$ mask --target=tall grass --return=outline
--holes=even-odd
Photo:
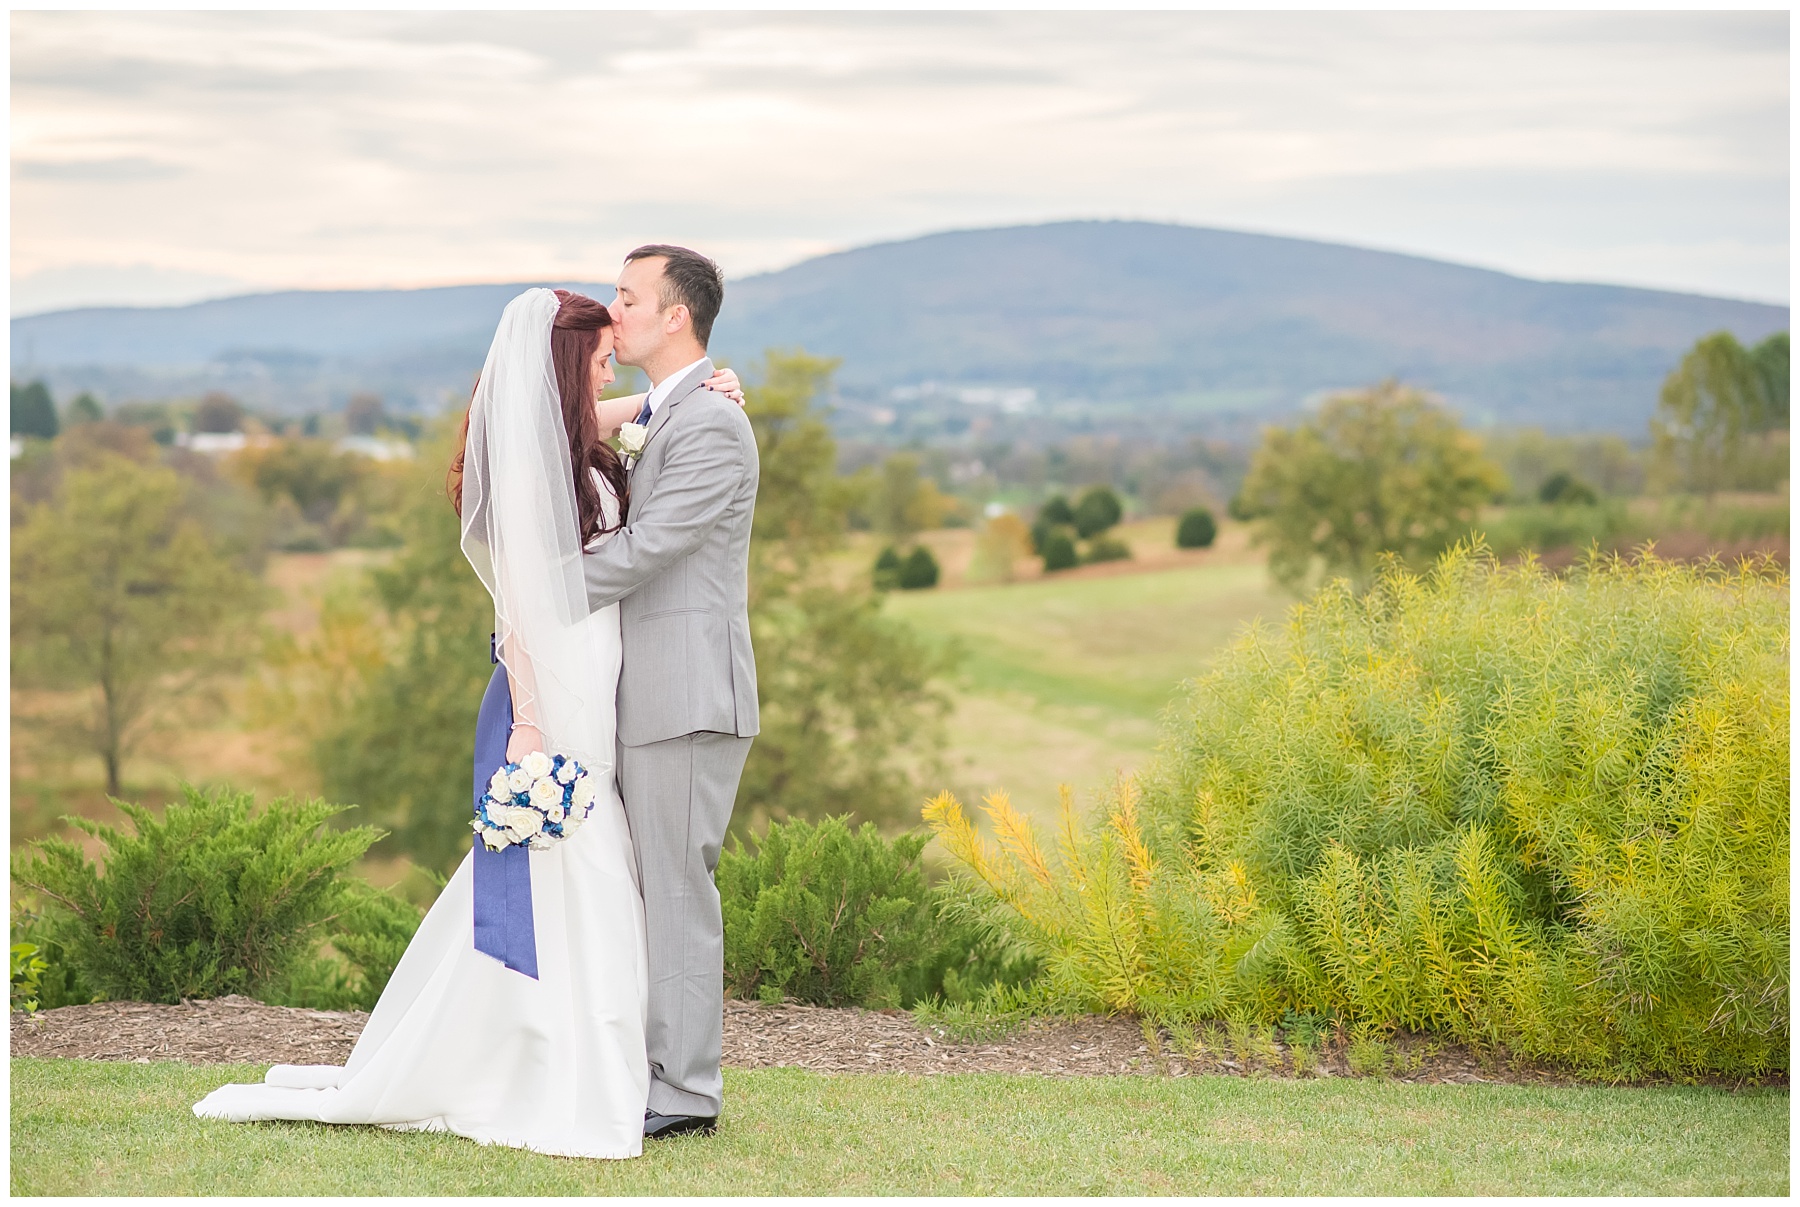
[[[1457,547],[1423,578],[1390,564],[1364,597],[1335,584],[1294,610],[1284,629],[1255,628],[1231,647],[1171,714],[1161,758],[1139,784],[1123,781],[1092,823],[1079,825],[1070,806],[1051,851],[1003,797],[987,801],[999,846],[984,840],[952,797],[932,801],[926,817],[962,865],[967,903],[1037,951],[1047,972],[1035,988],[1039,1008],[1124,1010],[1171,1021],[1225,1018],[1270,1022],[1287,1010],[1335,1015],[1365,1032],[1419,1027],[1607,1076],[1756,1073],[1788,1065],[1788,584],[1772,563],[1681,566],[1655,560],[1592,559],[1562,580],[1530,561],[1503,567],[1483,548]]]

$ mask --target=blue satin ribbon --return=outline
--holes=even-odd
[[[515,843],[497,851],[489,850],[477,835],[474,844],[474,948],[501,961],[505,966],[534,979],[538,977],[528,849]],[[512,720],[512,705],[505,667],[497,665],[485,692],[478,715],[474,747],[474,803],[477,807],[495,771],[505,765]]]

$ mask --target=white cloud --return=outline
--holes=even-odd
[[[31,13],[13,14],[13,279],[89,271],[98,291],[122,264],[272,287],[416,284],[609,274],[624,249],[650,239],[694,242],[741,276],[828,249],[944,228],[1073,217],[1148,217],[1347,240],[1561,278],[1586,276],[1783,300],[1787,292],[1787,16],[1783,13],[534,13]]]

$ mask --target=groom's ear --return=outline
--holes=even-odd
[[[665,321],[665,333],[671,335],[675,335],[686,329],[691,329],[692,324],[691,313],[688,306],[683,303],[679,303],[668,310],[668,315]]]

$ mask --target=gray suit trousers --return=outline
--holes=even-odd
[[[713,878],[752,738],[702,731],[644,745],[618,747],[618,778],[643,892],[647,933],[649,992],[646,1044],[652,1078],[647,1105],[658,1114],[717,1117],[722,1107],[721,1047],[723,988],[723,932],[720,902]]]

